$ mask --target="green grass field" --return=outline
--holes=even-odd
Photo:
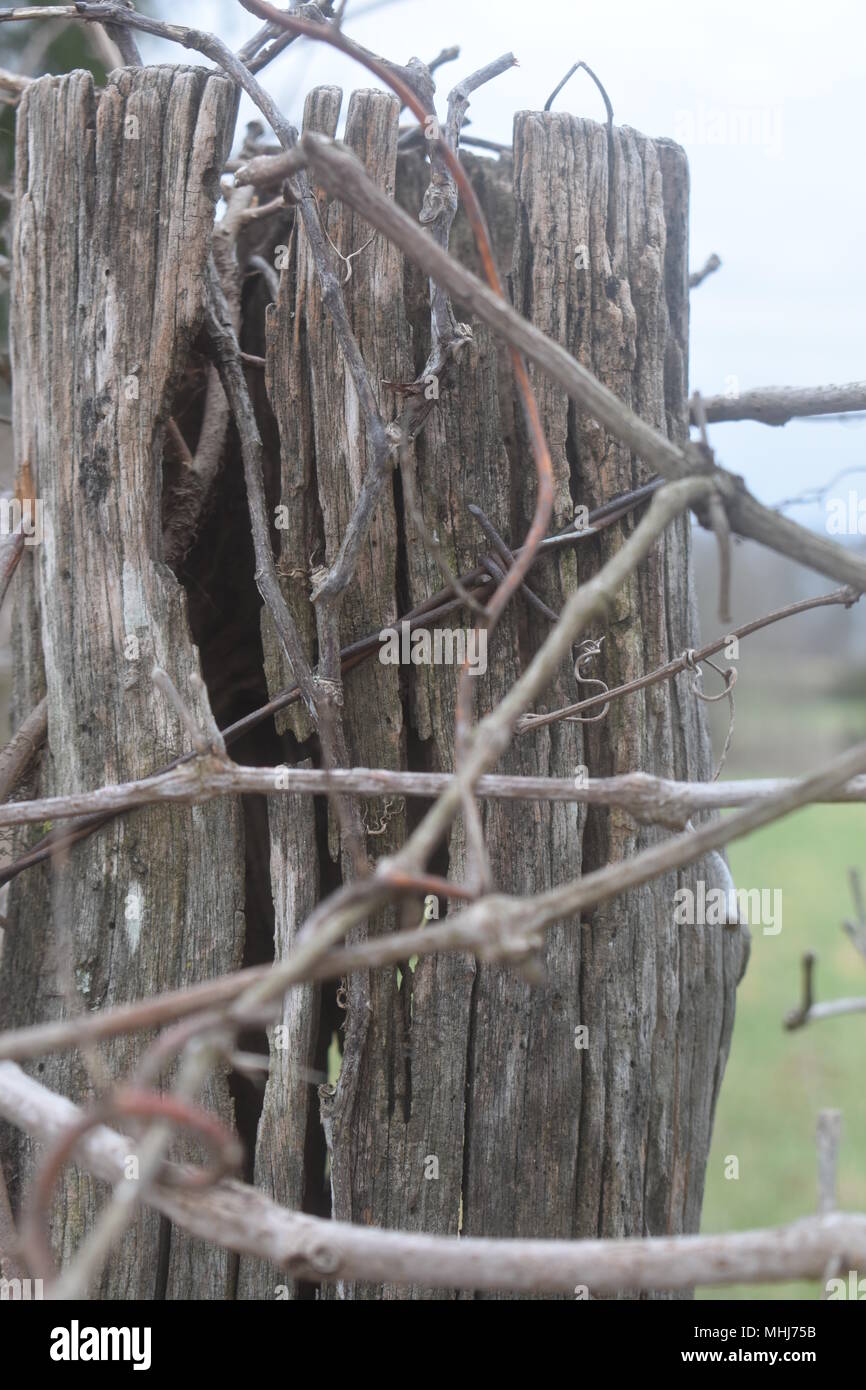
[[[784,1222],[816,1211],[815,1125],[819,1109],[838,1108],[844,1116],[839,1178],[839,1206],[866,1211],[866,1106],[864,1102],[863,1058],[866,1051],[866,1013],[822,1021],[791,1033],[782,1028],[783,1015],[800,1001],[802,953],[816,951],[816,998],[866,995],[866,965],[840,927],[843,919],[854,915],[848,880],[848,868],[858,867],[866,882],[866,807],[820,806],[801,811],[729,847],[736,886],[783,889],[783,929],[778,936],[765,936],[754,926],[750,964],[738,994],[733,1044],[718,1107],[708,1173],[702,1225],[703,1232],[741,1230]],[[699,1298],[816,1298],[820,1292],[818,1284],[796,1284],[701,1290]],[[725,1179],[725,1159],[732,1154],[739,1159],[739,1179]]]

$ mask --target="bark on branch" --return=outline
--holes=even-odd
[[[265,1259],[294,1278],[323,1283],[362,1278],[379,1284],[440,1286],[462,1289],[573,1293],[585,1289],[590,1296],[622,1291],[687,1290],[693,1287],[822,1278],[831,1260],[840,1259],[846,1269],[866,1266],[866,1216],[836,1212],[807,1218],[782,1227],[722,1235],[616,1240],[564,1241],[452,1238],[374,1229],[315,1218],[286,1210],[252,1187],[225,1180],[204,1193],[153,1187],[147,1202],[191,1234],[241,1254]],[[28,1077],[12,1062],[0,1063],[0,1114],[42,1143],[54,1143],[82,1114],[73,1104]],[[104,1126],[84,1137],[75,1157],[84,1170],[113,1185],[122,1182],[134,1141]]]
[[[866,410],[866,380],[842,385],[830,385],[806,388],[780,387],[761,387],[733,395],[701,397],[707,423],[752,420],[772,426],[782,426],[795,418],[825,416]]]
[[[342,199],[391,240],[427,274],[533,362],[589,414],[666,478],[674,481],[703,472],[711,474],[720,489],[732,528],[739,534],[755,540],[830,577],[866,592],[866,561],[764,507],[745,488],[742,479],[711,465],[690,445],[683,449],[634,413],[560,345],[552,341],[437,246],[427,232],[375,189],[352,154],[336,143],[307,132],[296,146],[291,163],[295,171],[309,166],[331,195]]]

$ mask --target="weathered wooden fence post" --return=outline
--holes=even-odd
[[[162,560],[160,514],[162,439],[174,388],[201,318],[219,175],[228,150],[237,106],[233,84],[200,68],[160,67],[114,72],[98,97],[87,72],[43,79],[30,85],[18,111],[12,348],[18,484],[40,500],[45,535],[17,579],[16,723],[47,689],[49,729],[38,793],[59,794],[146,775],[189,746],[182,724],[150,682],[153,665],[164,667],[191,708],[202,708],[188,678],[199,669],[180,585]],[[226,798],[192,810],[153,808],[121,820],[76,847],[54,871],[34,870],[13,882],[0,989],[2,1027],[49,1019],[71,1007],[100,1008],[222,973],[240,964],[244,930],[243,844],[238,802]],[[114,1252],[97,1293],[103,1297],[230,1297],[235,1261],[223,1250],[161,1227],[157,1214],[145,1209]],[[93,1181],[70,1167],[56,1197],[54,1231],[58,1252],[68,1259],[105,1196]],[[73,1052],[38,1066],[42,1081],[76,1100],[86,1099],[93,1087],[82,1057]],[[7,1167],[19,1192],[32,1172],[31,1144],[5,1131]],[[131,1070],[145,1039],[116,1040],[105,1053],[113,1077]],[[211,1082],[205,1101],[229,1119],[232,1106],[224,1076]]]
[[[254,1158],[256,1181],[285,1204],[373,1226],[493,1236],[643,1236],[697,1229],[715,1101],[730,1041],[735,988],[745,960],[744,932],[706,933],[673,924],[674,889],[702,878],[716,885],[717,859],[657,881],[547,935],[541,979],[451,955],[355,974],[339,989],[309,985],[290,994],[275,1030]],[[48,692],[49,740],[33,792],[62,793],[146,775],[187,746],[181,725],[149,681],[158,663],[195,708],[198,661],[181,588],[163,561],[160,509],[162,439],[175,388],[201,321],[215,200],[236,109],[232,85],[202,69],[153,68],[114,73],[98,98],[86,73],[33,83],[18,113],[13,357],[19,489],[41,503],[45,534],[18,576],[16,723]],[[512,159],[468,161],[516,307],[563,345],[648,421],[682,443],[688,432],[687,164],[678,146],[561,114],[518,114]],[[238,804],[227,798],[192,810],[154,808],[117,820],[52,867],[13,882],[0,989],[0,1026],[42,1021],[74,1006],[101,1007],[221,973],[241,963],[245,939],[243,830]],[[467,507],[477,503],[512,544],[521,542],[533,510],[535,476],[503,348],[479,325],[386,493],[342,609],[342,645],[388,625],[443,584],[407,498],[415,496],[454,573],[473,568],[487,546]],[[363,426],[298,219],[288,241],[278,300],[267,316],[267,383],[281,445],[279,500],[288,509],[278,557],[285,595],[316,661],[310,592],[318,566],[333,561],[368,465]],[[499,770],[516,774],[599,777],[632,770],[703,780],[713,771],[701,708],[683,679],[618,702],[596,723],[560,722],[519,733]],[[426,359],[431,335],[426,281],[352,212],[322,195],[319,210],[337,253],[356,256],[344,292],[353,328],[387,421]],[[454,768],[455,666],[389,666],[374,659],[345,675],[343,717],[352,765],[439,771]],[[616,812],[555,803],[486,802],[482,812],[494,879],[503,892],[531,894],[633,854],[664,833]],[[681,520],[617,597],[592,675],[619,685],[697,644],[688,519]],[[143,1212],[108,1263],[101,1296],[271,1298],[291,1274],[196,1243]],[[325,805],[299,796],[270,799],[270,877],[278,958],[321,897],[354,869]],[[555,526],[649,480],[647,467],[534,373],[556,475]],[[398,157],[399,100],[382,92],[357,92],[349,105],[345,137],[379,185],[417,214],[429,172],[419,153]],[[474,689],[477,715],[506,693],[541,642],[541,619],[516,600],[496,631]],[[633,515],[534,567],[533,586],[552,609],[600,567],[634,525]],[[97,1186],[71,1170],[56,1196],[55,1243],[68,1258],[99,1206]],[[401,844],[419,809],[397,801],[366,806],[367,854],[376,859]],[[100,1082],[73,1053],[39,1069],[45,1083],[80,1101]],[[300,705],[277,721],[286,762],[318,758],[321,751]],[[305,124],[334,134],[342,95],[330,87],[310,94]],[[465,865],[464,829],[459,820],[430,870],[460,881]],[[3,1132],[16,1195],[33,1172],[31,1144]],[[291,682],[267,619],[262,626],[265,667],[273,693]],[[338,1084],[310,1089],[336,1027],[343,1055]],[[145,1039],[117,1039],[105,1053],[113,1077],[132,1069]],[[550,707],[580,698],[570,662],[545,696]],[[233,1110],[225,1077],[214,1078],[205,1100],[229,1120]],[[457,218],[451,246],[474,267],[466,225]],[[381,1288],[339,1286],[325,1297],[383,1297]],[[363,930],[392,931],[399,913],[389,907]]]
[[[346,1221],[449,1233],[537,1236],[656,1235],[697,1229],[714,1106],[730,1040],[735,987],[744,963],[744,935],[703,933],[673,925],[674,890],[698,878],[717,882],[713,861],[646,886],[581,921],[562,922],[547,938],[543,984],[460,957],[430,957],[412,968],[355,974],[346,984],[341,1079],[321,1093],[334,1215]],[[687,165],[677,146],[563,115],[519,114],[512,163],[467,159],[518,309],[564,345],[644,417],[682,443],[687,437]],[[282,497],[293,517],[281,540],[287,598],[302,613],[314,564],[331,562],[363,469],[363,442],[339,354],[317,291],[300,227],[269,327],[269,382],[283,442]],[[512,543],[519,543],[531,516],[535,484],[530,452],[514,410],[507,359],[482,326],[474,325],[474,340],[406,461],[429,530],[437,532],[454,573],[474,566],[485,544],[466,507],[477,502]],[[596,777],[634,769],[688,779],[711,776],[710,749],[699,704],[682,681],[620,702],[596,725],[560,723],[520,736],[500,766],[504,772],[569,777],[582,764]],[[455,672],[449,667],[392,668],[374,661],[345,677],[345,722],[353,763],[437,771],[454,768]],[[487,802],[482,810],[495,881],[505,892],[534,893],[641,849],[663,832],[639,827],[625,814],[567,806]],[[593,676],[620,684],[696,643],[688,521],[683,519],[619,596]],[[410,381],[425,360],[430,332],[426,282],[378,239],[354,263],[346,300],[373,380]],[[408,507],[399,475],[374,528],[341,633],[345,645],[427,597],[443,583]],[[556,524],[649,480],[646,467],[537,374],[535,381],[557,470]],[[274,1062],[256,1168],[282,1197],[281,1145],[306,1153],[317,1121],[305,1105],[289,1115],[303,1069],[324,1055],[314,991],[290,1019],[295,1056]],[[351,103],[345,137],[378,182],[417,214],[428,176],[421,157],[396,158],[397,104],[383,93],[357,93]],[[539,620],[516,602],[498,629],[475,692],[478,713],[503,696],[540,642]],[[534,570],[532,583],[552,608],[599,567],[635,523],[629,518]],[[369,229],[338,203],[322,199],[322,213],[333,243],[346,256],[363,245]],[[276,909],[294,902],[313,836],[311,811],[299,809],[307,829],[293,832],[291,884],[274,880]],[[340,93],[324,88],[308,101],[307,124],[334,133]],[[398,806],[367,840],[372,858],[399,842],[405,812]],[[459,881],[465,852],[460,822],[435,869]],[[341,863],[332,825],[327,843],[320,835],[318,873],[329,883]],[[550,707],[579,699],[574,673],[566,667],[548,697]],[[451,239],[459,256],[475,262],[460,218]],[[267,1295],[275,1275],[259,1268],[248,1295]],[[272,834],[286,846],[285,810],[272,804]],[[288,679],[270,643],[272,690]],[[298,739],[309,733],[301,715],[283,725]],[[378,1297],[381,1291],[356,1287],[337,1296]],[[292,935],[283,910],[282,949]],[[382,409],[394,412],[382,385]]]

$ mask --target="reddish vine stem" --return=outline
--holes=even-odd
[[[119,1087],[112,1094],[92,1107],[73,1125],[66,1130],[46,1157],[36,1177],[20,1234],[20,1248],[29,1266],[40,1278],[51,1279],[54,1274],[54,1261],[47,1234],[51,1198],[61,1172],[84,1137],[95,1128],[123,1117],[166,1121],[194,1132],[214,1154],[214,1166],[207,1170],[184,1169],[172,1172],[172,1180],[177,1186],[177,1177],[182,1173],[180,1186],[200,1189],[218,1182],[223,1176],[239,1168],[242,1158],[239,1139],[211,1114],[174,1096]]]
[[[524,579],[547,530],[554,503],[554,480],[553,467],[536,400],[522,355],[511,346],[509,352],[535,460],[538,484],[535,512],[523,547],[510,571],[489,602],[487,612],[489,628],[495,626],[505,607]],[[408,84],[385,62],[352,41],[339,28],[315,23],[282,12],[263,0],[241,0],[242,6],[258,17],[289,32],[328,44],[359,62],[392,89],[424,127],[431,114]],[[490,287],[500,298],[505,299],[484,214],[471,183],[456,154],[441,138],[437,143],[443,159],[458,186],[478,250],[485,277]]]

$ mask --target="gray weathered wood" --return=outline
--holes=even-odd
[[[42,762],[41,787],[57,793],[146,773],[189,746],[180,721],[150,684],[153,664],[163,665],[192,709],[200,707],[188,681],[199,668],[181,588],[162,560],[160,517],[161,436],[176,381],[203,311],[203,275],[210,244],[219,169],[227,151],[236,105],[232,84],[201,69],[168,67],[116,72],[98,97],[86,72],[31,84],[18,112],[12,342],[17,464],[43,505],[44,541],[36,550],[32,588],[18,614],[19,699],[37,694],[43,658],[48,698],[48,745]],[[75,848],[65,866],[23,877],[13,885],[0,994],[2,1026],[57,1016],[68,1007],[64,977],[74,982],[81,1008],[93,1009],[217,974],[240,964],[244,930],[242,827],[233,799],[189,813],[156,807],[122,820]],[[226,1298],[231,1292],[235,1257],[166,1227],[150,1212],[140,1214],[106,1267],[98,1292],[103,1297]],[[69,1168],[54,1203],[54,1241],[67,1261],[106,1195],[92,1180]],[[92,1086],[80,1057],[50,1059],[40,1071],[43,1081],[76,1100],[87,1099]],[[148,1039],[120,1039],[105,1051],[111,1072],[118,1076],[134,1065]],[[32,1170],[33,1146],[6,1137],[18,1193]],[[204,1100],[230,1121],[232,1108],[225,1077],[214,1077]],[[42,641],[39,659],[32,645],[34,622]]]
[[[697,1229],[713,1111],[729,1044],[736,982],[746,961],[746,934],[673,925],[674,888],[723,872],[717,857],[553,928],[531,978],[455,955],[355,973],[340,992],[342,1068],[337,1085],[311,1090],[334,1017],[334,986],[309,986],[288,996],[272,1050],[254,1157],[256,1183],[282,1204],[319,1210],[326,1139],[333,1216],[357,1224],[444,1234],[544,1237],[658,1235]],[[160,441],[174,386],[200,320],[214,199],[235,105],[230,84],[201,70],[166,68],[115,74],[98,100],[85,73],[32,84],[19,111],[13,348],[19,487],[44,501],[45,543],[23,560],[16,634],[18,719],[48,691],[49,743],[30,795],[51,795],[143,775],[186,746],[182,729],[148,682],[154,661],[166,667],[186,699],[197,661],[180,588],[160,559]],[[561,114],[519,114],[512,160],[467,159],[516,308],[557,340],[648,422],[682,446],[688,433],[688,168],[678,147]],[[63,955],[87,1007],[105,1006],[225,972],[240,963],[244,939],[242,826],[234,800],[139,811],[78,846],[54,880],[42,869],[13,883],[0,998],[0,1023],[14,1027],[63,1014]],[[340,614],[343,646],[440,588],[442,576],[406,503],[408,481],[452,571],[471,570],[488,547],[466,506],[476,502],[513,546],[521,542],[534,509],[535,477],[506,351],[479,325],[443,381],[442,397],[384,493]],[[312,663],[317,658],[310,592],[319,567],[333,562],[370,462],[365,431],[298,219],[267,326],[267,386],[281,440],[280,581]],[[497,772],[567,779],[583,763],[595,779],[636,770],[672,779],[708,779],[712,767],[702,711],[683,676],[614,704],[602,722],[543,725],[514,741]],[[556,801],[485,801],[481,812],[495,883],[509,893],[538,893],[649,846],[666,832],[636,825],[623,809]],[[455,765],[455,668],[392,666],[373,660],[346,674],[342,714],[351,764],[397,770],[448,772]],[[682,520],[618,596],[591,675],[621,685],[698,644],[687,519]],[[401,408],[388,383],[412,382],[429,352],[427,282],[379,235],[353,262],[345,303],[385,420]],[[142,1214],[113,1257],[99,1289],[104,1296],[270,1298],[293,1274],[198,1243]],[[355,870],[334,818],[298,794],[269,802],[276,957],[281,958],[319,897]],[[532,372],[555,466],[554,527],[648,480],[649,470],[538,372]],[[398,100],[381,92],[357,92],[348,106],[345,139],[378,185],[417,215],[429,175],[420,154],[397,158]],[[491,639],[487,671],[472,683],[476,716],[502,698],[540,644],[542,620],[517,597]],[[554,610],[620,547],[632,517],[534,567],[532,586]],[[56,1200],[56,1246],[68,1259],[96,1208],[96,1184],[69,1171]],[[366,851],[372,861],[398,847],[418,808],[368,801]],[[369,227],[336,199],[317,195],[331,242],[346,256],[368,241]],[[301,704],[277,719],[287,761],[309,764],[321,752]],[[79,1101],[91,1092],[83,1064],[69,1056],[48,1061],[41,1079]],[[342,94],[332,87],[310,94],[304,127],[335,133]],[[430,868],[459,882],[467,870],[464,825],[458,821]],[[430,1297],[445,1290],[343,1283],[324,1297]],[[410,900],[371,919],[357,936],[417,923],[422,903]],[[291,682],[267,615],[262,644],[271,691]],[[32,1145],[4,1135],[16,1195],[32,1173]],[[583,694],[568,663],[544,696],[551,707],[572,703]],[[133,1066],[146,1040],[121,1038],[106,1051],[114,1074]],[[224,1076],[215,1078],[205,1100],[227,1119],[233,1113]],[[463,214],[455,221],[451,246],[477,269]]]
[[[462,958],[425,958],[413,970],[373,972],[350,982],[342,1075],[322,1101],[331,1162],[334,1214],[359,1223],[451,1233],[567,1236],[663,1233],[697,1229],[713,1109],[730,1037],[735,984],[744,962],[744,939],[673,926],[673,877],[601,909],[588,923],[564,922],[549,935],[541,983]],[[687,438],[687,165],[680,149],[624,130],[615,132],[611,171],[605,128],[567,116],[524,114],[516,119],[513,205],[510,161],[466,160],[487,214],[500,262],[512,270],[514,304],[591,368],[641,415],[681,445]],[[476,323],[474,339],[402,467],[413,471],[414,491],[454,570],[474,566],[485,547],[466,505],[476,501],[513,544],[524,535],[534,503],[534,474],[502,348]],[[347,437],[344,373],[315,294],[300,235],[296,258],[306,269],[277,313],[283,328],[272,336],[271,384],[283,381],[284,488],[298,501],[297,540],[283,539],[283,566],[292,583],[301,580],[317,497],[330,561],[358,483],[359,430]],[[584,762],[594,778],[634,769],[672,777],[707,778],[711,756],[700,707],[682,680],[621,703],[598,725],[559,723],[520,739],[499,765],[500,773],[569,777]],[[620,812],[567,805],[484,804],[483,817],[495,880],[505,891],[535,892],[640,850],[657,836]],[[402,714],[392,703],[393,669],[374,662],[346,676],[344,716],[352,761],[439,771],[454,767],[454,669],[415,667],[401,671]],[[594,674],[614,685],[669,659],[697,641],[687,522],[680,524],[620,597]],[[346,297],[373,377],[410,381],[429,345],[428,285],[414,269],[389,262],[378,241],[356,262]],[[566,525],[577,502],[593,507],[647,480],[649,470],[536,373],[557,483],[554,525]],[[344,643],[440,587],[441,577],[406,506],[399,478],[383,512],[385,535],[376,527],[340,634]],[[516,601],[493,637],[487,673],[474,684],[479,713],[504,694],[540,641],[539,620]],[[554,609],[620,545],[627,521],[607,531],[575,555],[563,552],[535,568],[533,586]],[[392,185],[390,99],[365,94],[354,101],[346,135],[378,182]],[[331,202],[322,205],[332,239],[342,251],[356,250],[368,231]],[[427,182],[418,155],[400,161],[397,197],[416,214]],[[458,822],[436,869],[459,881],[465,868],[464,832]],[[567,667],[547,695],[551,707],[579,698],[573,672]],[[342,1297],[395,1297],[397,1289],[340,1286]],[[461,215],[451,241],[471,267],[475,262]],[[406,317],[412,336],[411,361],[395,360]],[[712,860],[690,874],[715,883],[719,864]],[[390,846],[392,825],[370,851],[376,855]],[[579,1026],[588,1028],[588,1048],[575,1046]]]
[[[485,968],[477,995],[471,1070],[478,1110],[472,1105],[464,1208],[467,1231],[617,1236],[697,1229],[713,1108],[729,1041],[735,984],[743,961],[743,939],[674,927],[671,908],[676,883],[670,877],[595,912],[588,923],[564,923],[560,957],[548,958],[549,986],[537,992]],[[686,252],[687,169],[681,150],[625,129],[614,132],[611,167],[606,129],[568,116],[521,113],[514,124],[517,225],[513,278],[515,307],[566,347],[645,419],[681,443],[686,439],[687,283]],[[683,521],[620,594],[593,674],[617,685],[693,644],[696,628],[687,520]],[[628,768],[696,779],[710,776],[709,748],[699,706],[682,682],[646,691],[637,701],[612,706],[605,720],[585,727],[581,760],[593,776],[614,775]],[[648,479],[645,467],[592,421],[574,411],[561,391],[534,374],[563,498],[591,507]],[[580,824],[581,863],[569,842],[566,862],[551,855],[550,882],[635,854],[660,832],[635,828],[627,816],[590,809]],[[580,579],[589,578],[620,543],[626,520],[579,550]],[[531,472],[526,466],[517,478],[524,525],[532,504]],[[533,833],[524,823],[524,845],[510,845],[515,863],[533,863]],[[566,774],[561,751],[552,742],[545,756],[550,773]],[[497,1061],[510,1039],[516,1062],[513,1075]],[[562,1156],[552,1167],[531,1158],[552,1149]],[[574,1027],[588,1028],[586,1050],[575,1049]],[[691,873],[715,882],[713,861]]]
[[[307,1191],[315,1176],[310,1172],[309,1129],[314,1120],[315,1077],[311,1070],[316,1050],[320,991],[312,984],[290,991],[284,998],[279,1023],[269,1031],[270,1067],[257,1134],[254,1183],[289,1210],[303,1210]],[[314,822],[309,801],[299,796],[270,801],[268,811],[270,828],[271,878],[275,912],[275,958],[281,960],[289,953],[298,930],[317,903],[317,851]],[[243,1299],[274,1299],[277,1286],[287,1284],[287,1275],[264,1262],[245,1258],[240,1263],[237,1296]]]

